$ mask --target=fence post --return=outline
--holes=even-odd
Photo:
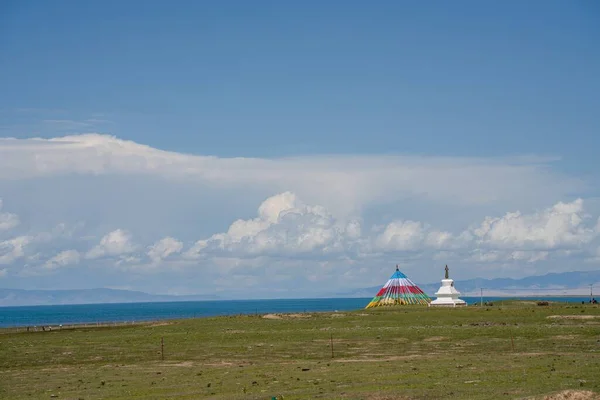
[[[330,335],[331,351],[331,357],[333,360],[334,356],[334,352],[333,341],[332,332]]]
[[[511,344],[512,350],[513,352],[515,351],[514,342],[513,335],[511,332]]]

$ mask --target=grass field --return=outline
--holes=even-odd
[[[538,306],[534,303],[508,302],[500,305],[451,309],[432,309],[416,306],[349,312],[238,316],[182,320],[132,326],[63,329],[43,332],[17,332],[13,329],[0,330],[0,398],[5,399],[225,399],[304,399],[513,399],[544,395],[570,389],[562,398],[587,399],[600,392],[600,307],[587,304]],[[164,360],[161,359],[161,338],[164,338]]]

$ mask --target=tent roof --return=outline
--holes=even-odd
[[[400,271],[398,266],[396,266],[396,270],[386,283],[366,307],[367,308],[396,305],[416,304],[420,304],[424,305],[428,304],[431,300],[422,290],[403,273]]]

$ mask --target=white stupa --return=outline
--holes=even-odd
[[[441,286],[435,294],[437,296],[436,300],[432,301],[429,306],[444,306],[448,307],[465,306],[466,302],[458,298],[461,293],[455,289],[453,279],[449,279],[449,269],[446,264],[445,271],[445,279],[441,279]]]

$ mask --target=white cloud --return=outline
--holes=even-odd
[[[436,250],[469,250],[483,245],[496,251],[487,251],[475,257],[482,261],[492,261],[500,258],[518,260],[540,261],[548,256],[548,251],[530,251],[535,249],[554,250],[570,247],[578,247],[589,242],[599,234],[597,230],[584,226],[583,203],[580,199],[570,203],[559,203],[541,212],[530,214],[508,213],[503,217],[486,217],[479,227],[454,234],[450,232],[438,230],[420,222],[412,221],[393,221],[386,226],[381,233],[372,238],[360,236],[360,228],[352,230],[358,224],[355,220],[347,227],[342,226],[322,206],[309,207],[300,202],[294,194],[287,192],[267,199],[259,208],[259,215],[256,219],[235,221],[226,233],[220,233],[199,241],[188,252],[188,257],[219,249],[229,251],[241,250],[248,254],[263,254],[282,251],[288,253],[335,250],[339,252],[347,251],[353,246],[360,245],[362,252],[369,251],[368,243],[375,243],[370,250],[388,252]],[[499,250],[507,251],[506,255]]]
[[[450,232],[435,230],[431,230],[430,227],[420,222],[410,221],[393,221],[385,227],[384,231],[379,235],[375,239],[376,248],[386,251],[406,251],[421,250],[425,248],[436,249],[451,248],[455,239]]]
[[[578,199],[570,203],[560,202],[551,207],[536,213],[524,215],[519,212],[508,213],[501,217],[487,217],[478,228],[472,230],[479,244],[496,248],[556,249],[562,247],[579,247],[592,241],[598,234],[598,227],[586,227],[584,223],[586,219],[583,209],[583,199]]]
[[[54,247],[65,241],[72,241],[73,228],[61,223],[47,231],[31,231],[27,234],[0,241],[0,265],[9,265],[11,269],[17,266],[25,268],[31,269],[32,265],[39,264],[40,261],[46,258],[48,248]],[[54,249],[49,251],[55,251]]]
[[[5,264],[3,265],[11,264],[15,261],[25,256],[25,247],[31,243],[31,237],[27,236],[21,236],[0,242],[0,264]]]
[[[599,244],[600,220],[593,205],[586,199],[587,216],[583,200],[565,201],[584,186],[580,180],[556,173],[546,159],[488,159],[435,157],[327,155],[267,159],[209,157],[169,152],[107,136],[91,134],[51,139],[0,139],[0,191],[8,204],[19,204],[23,224],[15,214],[0,212],[0,264],[7,265],[8,270],[21,268],[59,285],[80,274],[94,283],[99,276],[119,280],[119,284],[139,288],[136,279],[146,279],[161,288],[179,275],[178,291],[190,282],[221,283],[225,288],[229,273],[236,272],[235,285],[253,285],[264,288],[282,283],[281,289],[332,285],[358,286],[370,279],[374,269],[400,262],[414,269],[415,279],[428,280],[428,267],[452,260],[454,271],[464,268],[464,276],[477,276],[500,265],[495,274],[510,264],[513,274],[521,266],[542,273],[555,263],[554,270],[570,268],[578,264],[556,262],[593,256]],[[86,263],[75,269],[61,267],[75,264],[85,257]],[[6,277],[10,281],[20,275],[12,272]],[[108,265],[120,268],[95,268]]]
[[[382,234],[377,238],[376,243],[378,248],[392,250],[416,250],[422,243],[425,235],[423,226],[420,222],[410,221],[394,221],[387,226]]]
[[[597,249],[594,240],[599,234],[595,221],[586,215],[581,199],[566,203],[560,202],[546,209],[528,214],[517,212],[508,213],[501,217],[485,217],[482,222],[469,228],[454,232],[437,229],[420,221],[395,220],[384,226],[363,230],[359,219],[335,218],[324,206],[308,205],[292,192],[284,192],[267,198],[259,205],[255,218],[234,220],[226,231],[209,236],[196,242],[183,253],[183,242],[169,235],[146,247],[145,254],[138,254],[129,231],[118,229],[108,233],[88,251],[64,250],[47,259],[38,250],[25,252],[25,247],[34,244],[51,243],[54,238],[71,239],[67,236],[40,234],[20,237],[0,243],[0,263],[10,264],[21,258],[26,259],[30,276],[37,272],[59,272],[61,267],[78,263],[82,254],[93,263],[103,263],[105,257],[112,257],[111,263],[123,271],[159,273],[166,270],[181,271],[201,265],[206,274],[213,274],[210,279],[221,280],[232,268],[243,275],[239,279],[258,284],[257,276],[269,275],[269,279],[286,281],[290,273],[276,266],[299,262],[311,262],[310,267],[302,263],[307,280],[332,279],[334,272],[327,270],[338,261],[343,261],[347,268],[357,263],[361,266],[390,261],[398,256],[426,263],[448,260],[469,265],[516,265],[523,263],[534,266],[552,259],[576,256],[586,250],[590,255]],[[363,279],[353,272],[348,279]],[[249,266],[255,270],[242,270],[240,266]],[[211,273],[204,267],[212,267],[217,269]]]
[[[518,263],[522,262],[533,263],[546,260],[551,252],[545,251],[528,251],[518,250],[514,251],[506,250],[486,250],[478,249],[476,250],[471,250],[469,260],[477,262],[488,263],[495,263],[499,262],[508,263],[514,262]]]
[[[79,263],[81,257],[79,252],[76,250],[66,250],[62,251],[51,258],[44,264],[44,268],[49,269],[55,269],[66,266]]]
[[[173,254],[179,253],[183,247],[183,243],[171,237],[166,237],[158,241],[148,248],[147,256],[151,259],[153,263],[157,263],[165,259]]]
[[[125,230],[117,229],[107,234],[101,239],[99,244],[86,253],[86,258],[92,259],[107,256],[118,256],[132,252],[136,249],[131,240],[131,234]]]
[[[267,193],[291,190],[309,202],[323,205],[335,211],[336,215],[351,213],[367,205],[419,198],[437,204],[471,205],[513,203],[517,198],[527,202],[533,199],[559,198],[583,187],[582,181],[552,171],[544,164],[548,159],[531,158],[495,159],[395,156],[332,156],[328,155],[269,159],[251,158],[224,158],[183,154],[165,151],[104,135],[85,134],[49,139],[0,139],[0,180],[75,174],[98,175],[140,175],[181,180],[193,185],[204,183],[217,187],[252,188]]]
[[[509,212],[501,217],[486,217],[480,225],[465,231],[462,235],[470,235],[473,240],[466,243],[465,251],[470,253],[469,260],[486,263],[505,262],[521,262],[534,263],[546,261],[552,256],[561,257],[573,257],[584,254],[592,246],[600,235],[600,226],[589,224],[590,217],[584,212],[584,203],[582,199],[578,199],[569,203],[559,202],[553,206],[530,214],[523,214],[519,212]]]
[[[136,255],[121,255],[117,261],[115,263],[116,266],[127,267],[124,269],[131,269],[132,266],[137,266],[142,262],[142,258]]]
[[[0,199],[0,231],[4,231],[9,230],[19,225],[20,223],[19,217],[15,214],[7,212],[2,212],[3,205],[3,201],[4,200]]]
[[[569,203],[560,202],[549,208],[530,214],[523,214],[519,212],[510,212],[501,217],[485,217],[483,222],[477,227],[468,229],[457,234],[433,229],[429,226],[420,222],[410,221],[393,221],[384,228],[383,232],[374,239],[375,249],[386,251],[453,251],[469,254],[468,259],[480,262],[515,261],[536,262],[546,260],[551,251],[580,248],[589,244],[600,234],[598,225],[594,226],[584,223],[589,219],[584,212],[583,200],[579,199]]]
[[[208,238],[199,241],[184,255],[188,258],[197,258],[204,254],[223,254],[229,256],[233,254],[240,256],[251,256],[270,255],[275,256],[308,254],[313,253],[317,255],[341,253],[350,250],[352,246],[360,238],[360,224],[356,219],[345,222],[336,219],[322,206],[309,206],[303,203],[294,193],[285,192],[266,199],[259,207],[257,218],[246,220],[238,220],[232,223],[227,232],[215,234]]]
[[[318,258],[334,254],[354,257],[372,257],[379,254],[411,253],[439,258],[437,254],[475,262],[521,262],[534,263],[547,260],[550,255],[576,250],[590,243],[600,232],[596,227],[587,226],[581,198],[568,204],[560,202],[549,208],[532,214],[508,213],[502,217],[485,217],[483,222],[475,227],[454,233],[437,229],[418,221],[393,221],[382,228],[374,227],[372,235],[363,236],[359,222],[354,220],[347,224],[335,219],[324,207],[304,205],[294,193],[286,192],[266,199],[259,208],[257,218],[246,220],[238,220],[231,224],[227,232],[215,234],[208,238],[197,241],[183,256],[191,259],[210,256],[237,257],[251,256],[304,257],[308,254]]]
[[[542,261],[548,258],[549,252],[545,251],[516,251],[511,253],[511,258],[514,260],[519,261],[523,260],[529,262],[533,262]]]

